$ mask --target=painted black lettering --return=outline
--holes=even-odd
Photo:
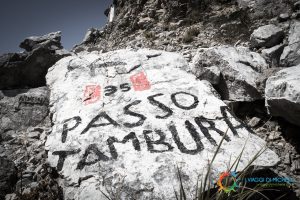
[[[171,98],[172,102],[179,108],[186,110],[190,110],[196,108],[199,102],[198,98],[196,98],[198,97],[194,95],[186,92],[177,92],[173,94],[172,93]],[[193,104],[192,104],[189,106],[180,105],[177,101],[176,98],[177,94],[178,95],[181,94],[192,96],[194,100]]]
[[[220,109],[226,123],[232,132],[235,136],[239,136],[237,130],[237,129],[242,128],[246,128],[249,132],[254,133],[251,129],[240,120],[236,118],[234,119],[240,123],[241,124],[235,127],[234,126],[231,121],[230,119],[229,121],[229,116],[227,115],[227,111],[232,117],[232,119],[234,115],[231,113],[230,109],[226,106],[221,106]]]
[[[154,98],[158,96],[162,96],[164,94],[158,93],[160,94],[153,95],[148,97],[149,102],[153,105],[157,106],[158,107],[165,112],[167,113],[163,116],[157,116],[155,117],[161,119],[165,119],[167,118],[173,114],[173,112],[170,108],[158,101],[154,99]]]
[[[146,117],[144,115],[133,112],[129,110],[130,107],[138,104],[142,101],[139,100],[137,100],[124,107],[124,114],[130,115],[136,117],[140,118],[140,120],[135,123],[124,123],[124,127],[125,126],[129,128],[140,126],[143,124],[146,119]]]
[[[216,132],[221,136],[223,137],[225,134],[225,133],[217,128],[216,128],[215,124],[212,120],[208,120],[202,116],[200,117],[196,117],[195,120],[196,123],[199,127],[201,131],[204,135],[213,145],[217,146],[216,142],[211,136],[209,132],[211,130]],[[230,139],[227,134],[224,139],[228,142],[230,141]],[[206,127],[202,124],[205,123],[209,124],[209,127]]]
[[[62,143],[65,143],[66,141],[67,136],[68,132],[74,130],[81,122],[81,118],[78,116],[74,116],[76,117],[73,117],[63,121],[63,129],[61,139]],[[75,120],[75,125],[73,127],[69,127],[69,123],[74,122]]]
[[[121,84],[120,87],[121,91],[124,92],[130,91],[131,88],[129,84],[127,83],[123,83],[125,84]]]
[[[148,130],[144,130],[143,132],[147,145],[148,151],[150,151],[152,153],[159,153],[169,151],[170,151],[175,147],[172,147],[169,143],[165,142],[166,136],[161,130],[155,130],[155,132],[158,136],[159,134],[159,139],[155,141],[151,139],[152,138],[148,135],[154,131]],[[163,145],[167,147],[167,149],[163,150],[158,150],[154,149],[154,145]]]
[[[115,121],[105,112],[101,112],[101,113],[94,117],[91,121],[81,133],[82,134],[84,134],[91,128],[99,127],[104,126],[111,125],[115,126],[119,126],[119,124]],[[96,122],[101,118],[105,118],[108,122],[109,123],[100,123],[96,124]]]
[[[51,154],[54,155],[58,155],[59,157],[57,165],[57,167],[56,167],[58,171],[61,171],[63,167],[64,163],[65,160],[67,156],[76,154],[80,152],[81,151],[79,148],[78,150],[66,151],[56,151]]]
[[[114,145],[114,143],[119,143],[124,144],[128,142],[130,140],[132,140],[132,144],[134,148],[136,151],[140,151],[141,150],[140,145],[140,143],[135,133],[134,132],[130,132],[129,134],[124,137],[121,141],[114,137],[110,137],[107,139],[107,143],[109,147],[111,155],[113,159],[117,159],[118,155],[118,154]]]
[[[33,102],[33,100],[34,100],[32,96],[31,96],[29,97],[28,98],[28,102]]]
[[[106,156],[98,149],[96,144],[90,144],[87,148],[83,156],[83,157],[78,164],[76,169],[82,170],[85,166],[93,165],[94,164],[100,161],[108,161],[109,159],[110,158]],[[98,157],[95,160],[87,162],[87,159],[90,154],[91,154],[93,153]]]
[[[202,122],[206,122],[208,121],[203,118],[196,117],[195,120],[196,123],[199,127],[204,136],[207,138],[212,145],[217,146],[217,145],[216,141],[212,138],[207,127],[203,126]],[[211,124],[210,125],[211,127]]]
[[[204,149],[204,147],[201,141],[199,133],[197,132],[195,127],[187,120],[185,122],[186,129],[187,128],[190,133],[196,144],[196,149],[191,150],[187,149],[184,145],[180,140],[176,127],[172,121],[171,124],[170,126],[169,124],[169,129],[177,146],[179,150],[183,153],[194,155],[200,152]]]
[[[107,86],[106,85],[105,90],[104,92],[105,96],[110,96],[114,94],[117,90],[117,87],[115,86]]]
[[[38,105],[39,104],[43,105],[42,104],[44,103],[44,99],[42,98],[37,98]]]
[[[20,102],[25,102],[25,97],[27,96],[20,96],[19,101]]]

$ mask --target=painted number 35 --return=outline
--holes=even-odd
[[[117,92],[118,88],[118,87],[110,85],[111,86],[106,86],[104,89],[104,95],[106,96],[110,96]],[[125,92],[130,91],[131,87],[130,87],[129,83],[123,83],[125,84],[121,84],[119,87],[122,92]]]

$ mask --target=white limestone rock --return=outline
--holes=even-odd
[[[295,66],[287,68],[282,70],[278,72],[267,80],[266,85],[265,93],[266,99],[266,105],[271,115],[276,116],[280,116],[284,118],[288,121],[297,125],[300,125],[300,65]]]
[[[252,134],[250,130],[233,117],[224,103],[214,95],[207,82],[198,81],[195,76],[186,72],[190,67],[181,55],[167,52],[141,49],[137,51],[129,50],[121,50],[100,54],[90,54],[65,58],[56,63],[49,71],[47,75],[47,83],[51,91],[50,101],[53,125],[52,133],[47,138],[46,147],[48,151],[48,161],[53,167],[57,167],[64,178],[63,182],[65,199],[87,199],[92,200],[105,199],[103,192],[117,199],[174,199],[174,188],[178,188],[179,184],[177,177],[177,165],[181,170],[184,184],[189,198],[194,194],[198,176],[204,173],[216,149],[216,145],[221,141],[222,136],[229,126],[228,136],[215,160],[212,170],[213,176],[216,181],[219,173],[226,170],[229,162],[233,162],[246,142],[246,147],[239,166],[239,170],[246,166],[248,162],[265,144],[263,140]],[[274,166],[278,161],[278,156],[268,149],[254,164],[262,166]]]
[[[219,46],[220,47],[200,48],[198,51],[191,64],[192,71],[196,76],[202,80],[207,80],[216,85],[217,88],[223,99],[235,101],[252,101],[264,98],[263,97],[263,71],[268,68],[268,66],[264,58],[257,53],[251,51],[247,48],[243,47]],[[220,78],[216,79],[217,76],[212,76],[206,71],[211,71],[211,66],[217,66],[221,74]],[[220,80],[217,83],[216,80]]]

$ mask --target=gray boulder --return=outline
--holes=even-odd
[[[41,47],[46,47],[50,48],[54,50],[63,48],[61,44],[61,33],[59,30],[58,32],[54,32],[41,36],[32,36],[25,39],[19,46],[27,51],[31,51],[34,49]]]
[[[266,60],[272,67],[279,67],[280,57],[284,49],[284,45],[282,44],[278,44],[280,45],[277,45],[273,47],[267,49],[263,49],[261,52],[262,55]]]
[[[219,46],[221,47],[204,48],[200,48],[193,60],[191,66],[192,71],[196,76],[202,80],[207,80],[213,84],[224,100],[243,101],[252,101],[263,98],[263,76],[262,72],[269,67],[268,66],[265,60],[258,53],[252,52],[247,48],[241,47]],[[219,76],[217,69],[213,74],[212,71],[217,66],[221,74]]]
[[[267,25],[260,27],[253,32],[250,38],[250,46],[251,48],[270,47],[274,46],[278,44],[282,41],[284,37],[284,33],[282,29],[274,25],[270,24],[271,25]]]
[[[0,91],[0,138],[6,132],[13,130],[23,129],[29,126],[33,126],[37,125],[43,121],[48,114],[49,94],[48,90],[45,86],[40,88],[30,89],[8,90],[4,90]]]
[[[17,171],[13,162],[4,157],[0,157],[0,200],[5,199],[5,195],[12,192],[13,190],[13,188],[17,180]]]
[[[60,34],[56,33],[52,33],[44,36],[38,37],[30,37],[24,40],[24,41],[20,46],[31,52],[15,53],[11,53],[0,56],[0,90],[7,89],[35,87],[45,86],[45,76],[49,67],[50,67],[56,62],[60,59],[71,54],[67,51],[62,49],[60,42]]]
[[[284,69],[276,73],[275,75],[267,79],[265,93],[266,105],[271,115],[275,116],[279,116],[284,118],[288,121],[299,126],[300,122],[300,65]]]
[[[290,14],[288,13],[283,13],[278,16],[278,21],[280,22],[284,22],[290,19]]]
[[[292,24],[289,33],[288,42],[288,46],[285,47],[283,52],[280,58],[280,63],[282,67],[287,67],[294,66],[300,64],[300,21],[295,20]]]

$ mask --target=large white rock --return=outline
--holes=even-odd
[[[287,68],[282,70],[278,72],[267,80],[266,85],[265,93],[266,99],[266,105],[270,113],[274,116],[280,116],[284,118],[290,122],[299,125],[300,123],[300,65],[295,66]]]
[[[61,60],[50,69],[47,75],[47,83],[51,90],[51,96],[50,100],[53,125],[53,131],[48,137],[45,147],[49,150],[48,157],[49,163],[58,169],[63,176],[64,193],[66,199],[105,199],[103,193],[109,194],[114,199],[174,199],[174,191],[179,185],[176,169],[177,165],[181,169],[184,184],[187,190],[189,199],[194,193],[198,176],[204,173],[224,132],[229,128],[228,135],[213,165],[212,173],[215,178],[223,171],[227,170],[227,165],[237,157],[247,140],[246,147],[239,166],[239,170],[246,166],[248,162],[265,144],[263,140],[253,134],[240,122],[232,116],[223,102],[214,95],[212,90],[207,83],[197,80],[194,75],[187,73],[188,65],[183,57],[178,54],[149,50],[121,50],[102,54],[93,54],[69,57]],[[272,166],[278,162],[278,156],[268,149],[254,164],[264,166]]]
[[[268,68],[268,65],[263,57],[262,57],[257,53],[250,51],[249,48],[242,47],[222,46],[217,47],[201,48],[198,51],[191,64],[192,71],[196,76],[202,80],[207,80],[216,86],[223,99],[235,101],[253,101],[263,98],[264,78],[262,71]],[[215,75],[211,71],[211,67],[218,67],[221,74]],[[220,78],[217,79],[218,75]],[[215,81],[219,80],[219,82]]]

